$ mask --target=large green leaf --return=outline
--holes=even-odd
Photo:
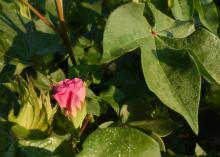
[[[133,50],[139,46],[138,41],[148,36],[150,31],[150,27],[143,15],[144,8],[144,4],[140,3],[129,3],[124,5],[123,5],[118,8],[113,12],[111,14],[108,20],[105,28],[104,35],[103,43],[104,51],[103,55],[102,62],[109,62],[121,56],[129,51]]]
[[[155,44],[152,38],[148,38],[141,48],[141,59],[144,76],[150,90],[154,92],[165,105],[166,105],[183,116],[189,124],[195,133],[198,133],[198,111],[200,95],[201,81],[200,75],[196,65],[193,62],[184,50],[178,50],[169,48],[162,44],[160,40],[156,39]]]
[[[173,19],[160,11],[151,3],[148,4],[152,12],[154,19],[154,25],[151,29],[143,15],[143,4],[139,3],[128,3],[115,10],[111,15],[108,20],[104,34],[104,46],[103,61],[111,61],[127,52],[141,46],[142,69],[148,86],[160,99],[163,103],[175,111],[181,114],[187,121],[196,134],[198,131],[198,108],[200,93],[201,79],[198,70],[196,66],[184,50],[176,50],[163,45],[167,44],[162,40],[180,38],[185,38],[194,32],[194,24],[190,21],[181,22]],[[136,20],[142,21],[136,26]],[[173,61],[179,60],[177,64]],[[140,36],[139,32],[143,32]],[[135,26],[131,25],[135,23]],[[128,30],[124,28],[130,28]]]
[[[220,68],[219,70],[220,62],[220,39],[212,33],[204,29],[201,29],[197,31],[186,40],[187,49],[188,48],[189,48],[192,55],[201,67],[201,71],[204,76],[209,80],[215,80],[219,85],[220,83]]]
[[[99,129],[92,133],[86,140],[83,144],[83,150],[76,156],[79,157],[104,157],[102,156],[109,157],[149,157],[147,156],[154,157],[160,157],[160,149],[158,143],[153,140],[152,138],[141,132],[135,129],[129,128],[107,128],[103,129]]]
[[[123,5],[118,8],[112,12],[108,20],[105,28],[103,42],[103,46],[104,50],[102,58],[102,62],[109,62],[121,56],[126,53],[135,49],[140,46],[140,42],[153,34],[155,34],[171,38],[183,38],[188,36],[194,32],[194,26],[193,22],[189,21],[182,22],[176,21],[163,13],[156,8],[153,4],[149,3],[149,6],[153,14],[155,24],[152,29],[143,15],[144,8],[144,4],[140,3],[129,3],[124,5]]]
[[[198,13],[202,24],[203,25],[211,31],[215,33],[216,35],[217,33],[217,32],[219,24],[219,17],[216,5],[215,4],[213,1],[214,0],[195,0],[195,5],[194,5],[196,10],[197,10]]]

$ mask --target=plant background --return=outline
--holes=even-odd
[[[108,156],[118,156],[117,152],[124,152],[123,156],[129,156],[129,146],[138,149],[138,152],[143,152],[158,156],[159,145],[162,156],[203,156],[218,156],[220,152],[220,86],[216,83],[211,83],[202,78],[201,94],[199,108],[199,135],[194,134],[184,118],[164,105],[148,88],[145,81],[141,65],[140,49],[136,49],[132,53],[128,53],[111,62],[103,64],[101,60],[103,55],[103,35],[107,20],[112,11],[123,4],[130,2],[125,0],[63,0],[64,13],[72,49],[77,64],[72,63],[62,38],[46,25],[22,3],[16,0],[0,0],[0,157],[24,157],[55,156],[59,157],[70,156],[91,156],[97,149],[101,152],[112,152]],[[68,121],[53,99],[50,85],[61,80],[75,77],[82,78],[89,86],[86,101],[86,111],[82,110],[75,119]],[[202,11],[208,16],[203,19],[198,8],[194,7],[193,19],[197,30],[203,27],[219,37],[219,8],[220,4],[218,0],[195,0],[194,3],[201,2],[204,6]],[[57,27],[59,27],[59,20],[54,0],[30,0],[29,2]],[[160,11],[170,17],[174,18],[172,10],[172,0],[153,0],[142,2],[146,4],[151,3]],[[93,114],[93,118],[81,136],[78,134],[84,118],[87,113]],[[146,6],[144,16],[148,18],[149,23],[153,21]],[[107,132],[96,131],[98,128],[107,128]],[[117,128],[129,128],[124,130],[117,130]],[[142,156],[136,153],[130,156]],[[140,140],[145,138],[149,143]],[[110,142],[117,143],[111,146]],[[149,150],[149,146],[155,146]],[[220,65],[220,61],[216,65]]]

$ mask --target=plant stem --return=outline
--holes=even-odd
[[[64,41],[64,43],[66,47],[69,54],[71,60],[73,64],[76,64],[72,49],[71,44],[71,42],[69,38],[68,33],[65,22],[64,14],[63,9],[63,5],[62,0],[56,0],[56,4],[59,18],[60,25],[61,29],[62,37]]]
[[[54,29],[52,30],[58,34],[60,34],[59,30],[53,25],[53,23],[48,20],[38,11],[29,3],[27,2],[29,1],[23,0],[18,0],[25,5],[37,16],[48,26],[52,29]]]
[[[91,114],[87,114],[87,116],[85,118],[81,128],[80,127],[80,131],[79,136],[81,136],[84,131],[92,118],[92,115]]]

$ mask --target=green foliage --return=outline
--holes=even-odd
[[[109,51],[119,56],[121,55],[123,47],[125,52],[132,50],[140,46],[141,48],[141,55],[142,67],[145,79],[151,91],[152,91],[159,97],[162,102],[172,109],[184,116],[194,131],[194,132],[198,133],[198,109],[200,93],[201,80],[196,65],[190,60],[189,56],[184,56],[184,50],[178,50],[172,49],[160,42],[160,36],[174,37],[176,38],[185,37],[192,33],[193,29],[193,25],[184,23],[179,24],[175,24],[176,22],[156,9],[153,5],[149,4],[154,16],[155,24],[150,33],[149,25],[143,16],[143,6],[140,4],[128,3],[124,7],[118,8],[110,17],[108,25],[107,23],[104,39],[104,53],[103,58],[106,58],[104,54],[109,54]],[[135,39],[130,38],[131,41],[127,40],[127,35],[134,37],[134,34],[137,35],[134,31],[124,29],[121,32],[119,29],[115,29],[114,23],[118,26],[125,25],[123,28],[127,26],[132,26],[123,21],[119,24],[114,16],[120,17],[121,16],[125,16],[129,13],[132,13],[132,7],[140,8],[136,15],[128,18],[132,21],[141,18],[144,24],[139,27],[134,26],[135,30],[146,33],[139,33],[143,36],[136,36]],[[115,59],[115,56],[108,55],[109,60]],[[114,33],[118,35],[115,40],[112,40]],[[116,32],[111,33],[111,30],[116,31],[114,30],[120,31],[120,34]],[[178,66],[174,61],[178,59],[179,61]],[[133,41],[136,45],[129,44]],[[128,50],[125,45],[130,45]],[[116,43],[109,43],[110,40]],[[119,42],[124,40],[125,43]],[[116,42],[118,38],[120,41]],[[109,33],[112,36],[108,36]]]
[[[0,0],[0,156],[5,157],[42,157],[91,156],[99,157],[107,156],[144,157],[177,156],[219,156],[220,139],[218,126],[220,118],[220,72],[219,5],[218,0],[141,0],[137,1],[119,0],[63,0],[63,7],[70,48],[62,33],[65,31],[60,24],[56,5],[54,0],[29,0],[30,4],[34,6],[47,20],[51,21],[60,33],[56,33],[39,18],[25,5],[21,1],[13,0]],[[75,117],[67,114],[53,98],[53,86],[66,78],[79,78],[83,80],[86,87],[86,97],[81,109],[78,109]],[[70,49],[72,49],[75,60],[73,63],[69,57]]]

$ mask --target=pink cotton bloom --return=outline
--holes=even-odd
[[[66,79],[53,86],[53,95],[55,99],[58,103],[60,107],[66,110],[66,114],[68,115],[72,115],[75,117],[77,114],[77,109],[81,109],[85,99],[86,93],[86,88],[82,80],[78,78],[73,78],[75,79]]]

